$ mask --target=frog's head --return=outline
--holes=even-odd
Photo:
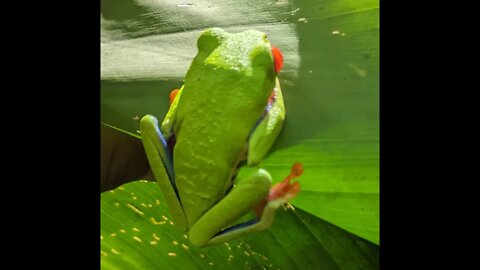
[[[251,93],[251,97],[266,100],[271,93],[274,86],[275,79],[283,64],[283,60],[282,55],[279,49],[271,45],[265,33],[255,30],[250,30],[238,33],[230,34],[219,28],[210,28],[201,35],[198,40],[198,54],[192,66],[203,69],[203,71],[212,71],[219,76],[203,76],[203,79],[214,80],[216,85],[235,85],[231,91],[241,92],[246,94]]]
[[[279,72],[283,66],[283,57],[281,51],[276,47],[270,44],[265,33],[255,30],[250,30],[234,34],[230,34],[219,28],[211,28],[202,33],[197,42],[199,52],[205,56],[210,55],[214,50],[218,50],[219,54],[216,57],[223,55],[225,60],[234,61],[230,63],[233,66],[237,65],[242,66],[240,63],[235,63],[235,60],[244,60],[243,65],[244,68],[250,59],[254,64],[253,68],[270,69],[272,66],[276,74]],[[223,49],[221,46],[223,43]],[[218,58],[214,60],[219,60]]]

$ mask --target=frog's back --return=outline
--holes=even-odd
[[[179,104],[175,128],[176,143],[173,156],[174,160],[175,175],[181,201],[190,226],[218,201],[228,190],[232,184],[232,170],[236,165],[240,156],[245,150],[249,134],[265,108],[274,83],[273,63],[270,68],[259,68],[258,61],[272,62],[268,42],[264,42],[264,34],[260,32],[245,32],[230,36],[223,31],[212,33],[216,35],[222,35],[220,44],[212,50],[211,44],[206,44],[206,48],[199,48],[199,52],[187,74],[183,91]],[[252,64],[250,51],[260,55]],[[199,39],[199,47],[203,45]]]

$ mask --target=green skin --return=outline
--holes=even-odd
[[[272,181],[270,174],[265,169],[258,169],[248,178],[232,183],[240,162],[246,160],[248,166],[256,166],[269,151],[280,131],[285,117],[285,110],[282,95],[275,70],[271,46],[264,33],[255,30],[251,30],[235,34],[230,34],[218,28],[210,28],[198,38],[198,53],[187,72],[184,84],[174,99],[160,128],[157,119],[149,114],[141,119],[141,131],[143,144],[151,167],[165,197],[175,223],[183,232],[188,231],[192,245],[201,246],[216,244],[231,240],[247,233],[264,229],[271,225],[276,209],[285,202],[287,198],[278,198],[267,203],[257,221],[223,231],[267,198]],[[264,118],[256,125],[266,106],[273,89],[277,98]],[[176,141],[173,153],[173,165],[164,141],[169,139],[174,133]]]

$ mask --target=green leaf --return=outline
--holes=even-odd
[[[287,208],[278,210],[273,227],[269,230],[255,233],[241,239],[218,245],[204,248],[196,248],[191,245],[187,236],[176,230],[157,183],[143,181],[137,181],[119,187],[113,191],[105,192],[101,195],[101,269],[267,269],[378,269],[378,246],[370,243],[298,209]]]
[[[270,40],[284,53],[285,67],[279,75],[287,109],[287,118],[284,128],[271,153],[261,165],[269,171],[277,182],[287,175],[293,162],[302,162],[306,171],[299,180],[302,185],[302,192],[292,201],[293,205],[374,243],[379,244],[379,63],[379,23],[378,0],[270,1],[243,0],[239,1],[218,1],[207,1],[177,2],[181,4],[193,3],[193,6],[145,1],[123,1],[127,6],[121,6],[111,1],[102,1],[102,80],[101,107],[102,121],[113,126],[132,132],[138,130],[138,118],[147,113],[163,118],[168,106],[168,92],[181,86],[183,77],[196,51],[196,38],[205,27],[220,26],[231,32],[254,28],[266,32]]]

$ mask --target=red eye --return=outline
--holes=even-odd
[[[272,55],[274,59],[275,72],[278,73],[281,69],[283,66],[283,56],[279,48],[272,46]]]

